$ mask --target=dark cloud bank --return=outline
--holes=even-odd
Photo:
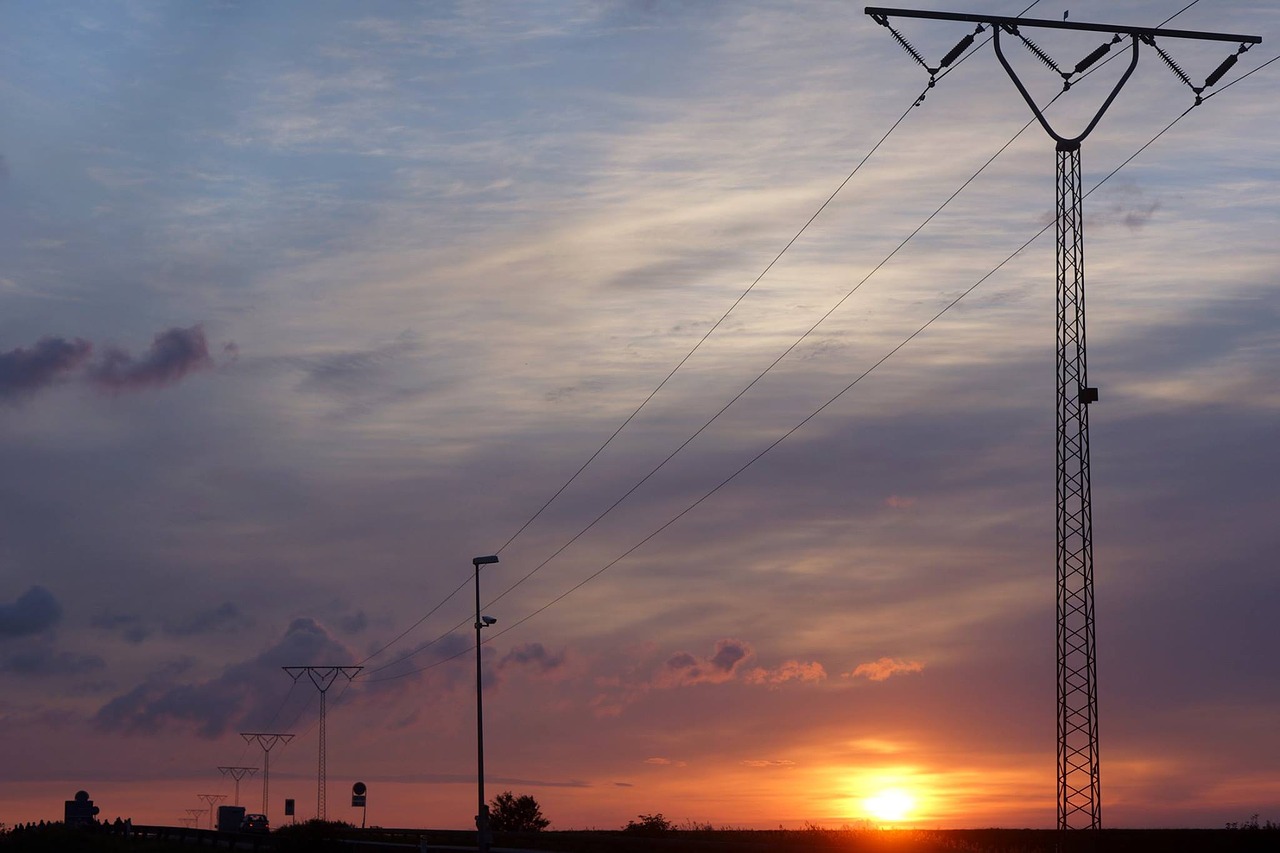
[[[92,342],[77,338],[70,340],[52,336],[43,338],[29,348],[19,347],[0,354],[0,401],[18,402],[62,382],[77,378],[100,390],[117,393],[174,385],[191,373],[210,368],[214,365],[203,328],[197,325],[187,328],[174,327],[156,335],[149,349],[138,358],[120,347],[106,346],[95,359]]]
[[[0,672],[26,676],[75,675],[103,668],[106,664],[101,657],[62,650],[55,647],[52,629],[61,620],[63,609],[55,596],[45,588],[36,584],[10,604],[0,604],[0,643],[4,644],[0,654]]]
[[[169,637],[190,637],[237,630],[252,627],[254,621],[233,602],[225,602],[217,607],[198,611],[186,616],[166,619],[159,622],[158,630]],[[136,613],[115,613],[103,612],[92,618],[91,623],[94,627],[117,634],[130,643],[140,643],[154,635],[157,629],[157,624]]]
[[[253,659],[228,666],[218,677],[196,683],[175,682],[173,672],[160,672],[136,688],[107,702],[96,714],[95,723],[105,732],[148,733],[171,727],[192,727],[201,737],[214,738],[245,727],[266,724],[279,709],[278,705],[283,679],[280,667],[291,666],[346,664],[353,659],[352,652],[332,638],[322,625],[310,618],[298,618],[291,623],[280,640]]]
[[[60,620],[62,613],[61,605],[49,591],[41,586],[33,586],[11,604],[0,604],[0,640],[38,634],[52,627]]]

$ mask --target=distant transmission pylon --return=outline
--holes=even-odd
[[[269,818],[269,757],[271,749],[278,744],[291,742],[295,735],[291,733],[241,732],[240,734],[247,744],[256,743],[263,751],[264,758],[263,767],[263,797],[262,814]]]
[[[1254,36],[970,14],[866,7],[866,13],[887,29],[904,49],[929,72],[931,86],[939,72],[954,63],[986,27],[991,27],[996,56],[1043,128],[1057,143],[1057,224],[1056,228],[1057,318],[1057,561],[1058,829],[1101,829],[1093,575],[1093,550],[1087,405],[1098,400],[1097,389],[1088,385],[1086,366],[1082,192],[1080,146],[1124,86],[1137,64],[1140,44],[1147,44],[1194,93],[1197,105],[1204,90],[1216,84],[1250,46],[1262,40]],[[1062,77],[1065,92],[1076,77],[1098,62],[1127,37],[1131,43],[1131,58],[1124,72],[1083,132],[1073,137],[1064,137],[1053,129],[1005,57],[1000,38],[1003,33],[1020,40],[1037,59]],[[978,25],[935,66],[931,66],[888,22],[894,16],[974,23]],[[1156,42],[1158,38],[1238,42],[1240,47],[1207,76],[1204,85],[1196,87],[1169,54]],[[1103,32],[1112,37],[1065,71],[1041,48],[1020,32],[1022,28],[1051,28]]]
[[[214,829],[214,819],[215,805],[227,798],[225,794],[213,794],[204,793],[196,795],[200,799],[208,804],[210,829]]]
[[[344,677],[349,681],[364,668],[360,666],[284,666],[283,669],[297,682],[305,673],[320,694],[318,765],[317,804],[317,819],[326,820],[326,693],[338,677]]]
[[[224,777],[229,776],[233,778],[235,785],[234,789],[235,793],[233,804],[239,807],[239,784],[241,780],[247,776],[251,776],[259,769],[255,767],[227,766],[219,766],[218,770]]]
[[[198,809],[188,808],[185,810],[189,817],[183,820],[185,822],[189,821],[189,825],[193,828],[198,828],[198,824],[200,819],[208,809],[202,808]]]

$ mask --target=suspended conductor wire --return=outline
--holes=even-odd
[[[500,554],[534,522],[585,470],[640,413],[702,346],[814,222],[892,134],[911,112],[909,107],[890,127],[786,244],[721,316],[681,359],[669,373],[586,461],[544,503],[540,508],[494,552]],[[942,78],[971,55],[972,51],[941,73],[937,79]],[[1034,0],[1020,15],[1033,8],[1041,0]],[[923,98],[923,94],[915,101],[916,105]]]
[[[645,398],[586,460],[494,553],[500,554],[508,547],[551,506],[610,445],[684,366],[805,232],[907,117],[919,98],[890,127],[761,272],[720,317]],[[390,641],[365,658],[362,664],[381,654],[406,636],[460,592],[470,580],[465,580],[422,617]],[[415,654],[426,649],[457,628],[453,628],[410,654]],[[557,554],[596,524],[603,514],[560,549]],[[642,484],[643,480],[627,492],[628,495]],[[369,675],[393,664],[371,670]]]
[[[455,596],[469,583],[470,579],[466,578],[457,587],[419,619],[391,640],[374,651],[358,664],[362,666],[375,657],[379,655],[398,642],[424,622]],[[431,643],[437,642],[439,638]]]
[[[1033,123],[1034,119],[1026,125],[1020,130],[1003,146],[972,176],[966,181],[940,206],[913,231],[901,243],[849,292],[843,297],[807,331],[795,342],[780,355],[760,374],[738,393],[721,409],[688,438],[683,442],[669,455],[653,469],[612,504],[606,510],[548,557],[536,566],[529,572],[519,579],[496,597],[490,600],[486,606],[492,605],[503,598],[531,577],[541,569],[547,565],[591,529],[613,510],[624,501],[662,468],[712,424],[716,419],[726,411],[739,399],[745,394],[777,365],[784,358],[809,336],[812,332],[836,310],[873,275],[889,261],[893,257],[934,218],[961,192],[974,180],[1010,145]],[[621,431],[657,393],[675,373],[701,345],[707,338],[710,334],[710,330],[680,363],[632,414],[596,452],[556,493],[543,507],[504,544],[504,548],[508,545],[542,513],[550,504],[582,472],[590,463]],[[853,176],[858,170],[893,131],[901,122],[905,117],[905,112],[877,144],[863,159],[854,170],[831,195],[823,204],[819,209],[806,223],[787,245],[751,285],[738,299],[716,324],[718,326],[747,294],[763,277],[768,271],[805,230],[817,217],[843,187]],[[368,672],[364,680],[376,681],[381,679],[369,679],[367,675],[373,675],[388,668],[397,664],[401,663],[409,657],[425,650],[460,628],[466,624],[469,619],[464,619],[452,628],[444,632],[428,643],[424,645],[405,656]],[[369,657],[375,656],[388,647],[396,642],[411,630],[427,618],[431,614],[429,613],[425,616],[390,643],[383,647]],[[1166,24],[1199,2],[1199,0],[1192,0],[1194,1],[1183,8],[1183,9],[1166,19],[1162,24]],[[466,653],[466,650],[437,662],[431,666],[438,665]],[[465,581],[444,600],[446,601],[458,592],[462,587],[466,585],[467,581]],[[491,640],[511,629],[507,628],[490,637]],[[390,676],[393,678],[401,677],[422,670],[413,670],[415,671],[396,676]],[[1047,106],[1051,106],[1063,93],[1059,93]],[[961,63],[958,62],[948,68],[946,73],[948,73]],[[1148,145],[1155,141],[1165,132],[1163,131],[1151,140]],[[1104,65],[1115,57],[1109,57],[1101,64]],[[433,613],[444,603],[442,600],[441,604],[436,606],[431,612]],[[1036,239],[1044,230],[1040,231],[1032,239]],[[602,572],[613,565],[612,563],[600,571]],[[1101,66],[1098,68],[1090,69],[1088,73],[1098,70]],[[650,536],[655,535],[666,527],[663,527]],[[1133,155],[1145,150],[1146,145]],[[579,587],[575,586],[569,592],[576,590]],[[1036,4],[1032,3],[1024,12]],[[652,537],[648,537],[640,543],[641,545],[645,541]],[[587,579],[588,581],[597,575],[593,575]],[[516,623],[516,625],[522,624],[523,620]],[[628,551],[623,557],[632,552]],[[1101,181],[1094,189],[1101,185]],[[542,611],[540,610],[530,616]],[[559,600],[555,599],[552,603]],[[963,58],[967,59],[968,55]],[[714,331],[714,326],[711,331]],[[514,625],[509,627],[516,627]]]
[[[421,652],[426,650],[455,632],[472,621],[473,617],[469,616],[457,624],[441,633],[428,642],[398,658],[380,666],[369,669],[357,676],[356,680],[366,680],[370,676],[394,666]],[[468,578],[463,585],[469,584],[470,579]]]
[[[550,496],[538,510],[494,552],[499,554],[508,547],[557,499],[640,413],[702,346],[712,334],[737,307],[827,207],[905,119],[911,111],[910,106],[890,127],[820,206],[763,270],[702,337],[680,360],[664,379],[656,386],[640,404],[562,485]],[[505,595],[545,565],[584,534],[656,472],[656,468],[627,492],[607,510],[528,574],[491,601],[490,605]],[[469,581],[465,580],[415,623],[364,659],[363,664],[381,654],[420,625],[466,586]],[[942,79],[989,42],[989,37],[953,63],[946,63],[944,68],[913,103],[912,107],[918,106],[934,83]],[[410,653],[411,656],[425,650],[467,623],[465,619],[456,626]],[[368,671],[360,678],[367,680],[369,676],[400,662],[403,658]],[[672,457],[710,425],[709,421],[676,449]],[[802,338],[790,347],[778,360],[792,350],[812,332],[812,327]],[[733,398],[725,409],[750,389],[754,381]],[[1035,0],[1018,14],[1024,14],[1038,4],[1039,0]],[[968,36],[965,41],[972,43],[973,37]]]
[[[786,252],[911,112],[918,100],[899,116],[889,129],[762,272],[712,327],[648,396],[591,456],[497,552],[507,547],[558,497],[641,411],[697,350]],[[801,343],[868,279],[869,275],[851,290],[799,339],[793,343],[760,374],[734,396],[729,402],[667,456],[590,522],[527,573],[485,604],[490,606],[503,598],[551,562],[599,523],[669,462]],[[467,623],[466,619],[403,657],[367,672],[361,680],[372,681],[369,677],[425,650]],[[451,598],[468,583],[468,579],[444,600]],[[402,637],[428,617],[424,617],[403,633]],[[375,653],[380,653],[399,639],[399,637]],[[438,610],[443,601],[431,611]]]
[[[499,601],[534,575],[556,558],[609,514],[652,477],[694,440],[723,414],[739,399],[743,396],[772,370],[779,363],[817,329],[818,326],[827,319],[849,298],[904,247],[939,214],[993,162],[1001,154],[1034,123],[1034,118],[1025,125],[1007,142],[994,154],[967,180],[956,190],[928,217],[918,226],[892,251],[888,255],[848,292],[798,339],[785,350],[768,366],[747,385],[742,389],[723,407],[716,413],[656,466],[652,469],[642,478],[616,500],[592,521],[571,538],[562,545],[554,552],[531,570],[508,587],[501,593],[489,601],[485,606],[490,606]],[[409,657],[427,649],[443,638],[451,634],[466,624],[469,619],[464,619],[455,626],[439,635],[438,637],[405,656],[397,660],[370,671],[366,676],[372,675],[389,668],[404,661]],[[1054,97],[1046,107],[1050,106],[1060,97],[1066,92],[1063,92]],[[1179,12],[1167,19],[1162,23],[1166,23],[1182,12]],[[834,192],[823,206],[825,206],[835,196]],[[806,228],[818,214],[815,214],[806,224]],[[1185,7],[1183,11],[1200,0],[1194,0],[1194,2]],[[905,116],[905,113],[894,126],[895,127],[900,123]],[[1103,65],[1115,58],[1111,57],[1101,64]],[[614,437],[621,431],[621,427],[614,433]],[[568,484],[567,482],[559,491],[563,491]],[[1091,73],[1099,69],[1092,69],[1087,73]],[[494,635],[494,637],[501,635],[504,631]],[[668,379],[676,372],[672,370],[672,374],[667,377]],[[889,135],[887,132],[881,142]],[[515,537],[513,536],[511,540],[508,540],[508,545]],[[955,66],[953,65],[948,71],[953,70]],[[548,500],[548,504],[544,505],[543,510],[550,502]],[[760,279],[760,277],[756,279],[757,284]],[[585,468],[585,464],[578,474]],[[847,177],[844,183],[849,182]],[[444,659],[447,660],[453,659],[452,657]],[[653,394],[651,394],[649,399],[652,399]],[[465,580],[462,585],[465,586],[466,582]],[[893,129],[892,127],[889,132],[891,133]],[[792,243],[797,239],[793,238]],[[730,313],[726,312],[725,317]],[[632,416],[633,418],[639,409]],[[596,456],[601,451],[597,451]],[[777,256],[780,258],[782,253]],[[1032,8],[1029,5],[1027,9]],[[803,233],[803,227],[800,232]],[[738,300],[740,303],[742,297]],[[654,394],[658,391],[656,388]],[[524,526],[527,527],[529,522]],[[840,192],[838,188],[836,192]],[[457,590],[452,594],[456,594]],[[643,408],[643,403],[640,408]],[[799,234],[796,235],[798,239]],[[465,651],[458,654],[465,653]],[[865,162],[866,158],[862,161]],[[441,661],[437,663],[445,662]]]
[[[567,590],[520,619],[485,639],[484,643],[491,642],[531,620],[601,575],[656,537],[734,480],[770,452],[832,405],[926,330],[1024,251],[1055,224],[1051,221],[1042,227],[989,271],[962,292],[824,403],[761,450],[745,463],[670,519],[652,531],[620,555]],[[1082,195],[1082,200],[1090,196],[1165,134],[1196,107],[1192,104]],[[366,679],[371,683],[394,680],[414,675],[444,664],[474,650],[474,645],[448,657],[411,671],[375,679]]]
[[[291,682],[285,696],[262,730],[271,732],[276,720],[286,705],[296,686],[296,682]],[[245,759],[245,754],[248,750],[250,745],[249,741],[244,741],[239,761],[241,764]]]
[[[763,379],[810,336],[911,241],[1036,121],[1034,117],[994,154],[958,188],[798,338],[683,442],[588,524],[530,571],[488,602],[488,607],[499,601],[551,562],[608,515],[670,462]]]
[[[891,126],[753,281],[663,379],[569,478],[495,552],[499,554],[509,546],[558,499],[657,395],[692,357],[793,245],[869,160],[912,111],[917,99]],[[393,639],[365,658],[364,663],[381,654],[406,636],[460,592],[469,583],[467,578],[427,613]],[[421,652],[452,632],[454,628],[415,650],[412,654]],[[560,549],[557,554],[601,520],[603,514]],[[368,676],[399,661],[369,671],[361,680],[367,680]],[[642,484],[643,480],[628,491],[628,495]]]
[[[639,405],[561,487],[513,534],[494,552],[500,554],[536,520],[583,472],[642,411],[714,333],[822,213],[911,112],[909,107],[892,125],[810,217],[750,284]]]
[[[675,516],[654,530],[618,557],[544,605],[482,641],[487,643],[518,627],[561,601],[623,560],[731,482],[757,461],[780,444],[831,405],[918,336],[1043,235],[1054,223],[1048,223],[1034,234],[992,269],[954,299],[835,395],[738,469]],[[1082,194],[1082,200],[1089,197],[1170,130],[1199,104],[1194,103]],[[472,646],[424,667],[379,679],[366,679],[372,682],[393,680],[416,674],[446,663],[474,650]],[[1222,91],[1253,73],[1279,60],[1279,55],[1218,90]],[[1003,151],[1033,123],[1029,122],[1000,150]],[[983,168],[998,156],[998,151]]]
[[[894,257],[1034,123],[1033,118],[994,154],[851,289],[845,294],[807,330],[692,434],[588,524],[550,555],[485,605],[491,607],[551,562],[601,521],[664,467],[777,366]],[[894,126],[905,118],[906,112]]]

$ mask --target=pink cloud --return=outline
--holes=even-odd
[[[924,668],[924,663],[917,661],[910,661],[898,660],[887,657],[882,657],[876,661],[859,665],[851,672],[844,676],[850,678],[864,677],[872,681],[883,681],[894,675],[905,673],[921,672]]]
[[[749,665],[756,657],[750,643],[725,637],[717,642],[711,655],[705,658],[683,650],[673,653],[649,677],[633,672],[630,677],[609,676],[595,678],[595,684],[603,690],[591,700],[590,705],[596,715],[602,717],[616,717],[628,706],[654,690],[666,690],[708,684],[724,684],[732,682],[776,688],[788,682],[815,683],[827,679],[827,672],[820,663],[791,660],[773,669]]]
[[[885,500],[885,504],[892,508],[899,509],[906,509],[913,508],[916,504],[916,499],[912,497],[907,497],[895,495],[891,495]]]
[[[733,680],[745,669],[744,664],[754,657],[754,652],[748,643],[727,638],[717,641],[714,652],[709,658],[700,658],[688,652],[681,651],[670,656],[654,678],[651,687],[668,688],[706,683],[718,684]]]
[[[747,683],[765,685],[775,687],[786,682],[797,681],[804,683],[818,682],[827,679],[827,674],[824,667],[818,662],[804,662],[792,660],[784,663],[776,669],[757,668],[745,673],[744,679]]]

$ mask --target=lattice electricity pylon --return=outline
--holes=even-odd
[[[222,794],[198,794],[197,797],[208,804],[210,827],[211,831],[214,827],[214,819],[215,805],[220,802],[226,799],[226,795]]]
[[[201,818],[208,809],[201,808],[197,809],[187,808],[185,810],[189,817],[185,820],[190,822],[190,826],[193,828],[198,828],[199,819]]]
[[[1056,311],[1057,341],[1057,471],[1057,555],[1058,829],[1101,828],[1092,527],[1088,425],[1088,405],[1098,399],[1097,389],[1088,385],[1086,357],[1082,191],[1080,147],[1135,70],[1141,43],[1152,47],[1171,70],[1194,92],[1197,105],[1204,90],[1216,84],[1250,46],[1262,40],[1255,36],[1048,20],[867,7],[865,12],[887,29],[930,75],[930,84],[972,44],[975,34],[990,26],[998,59],[1044,129],[1057,143]],[[1132,45],[1130,63],[1083,132],[1071,138],[1060,135],[1051,126],[1004,55],[1000,39],[1002,32],[1020,40],[1042,63],[1060,75],[1065,89],[1127,37]],[[975,23],[978,30],[966,36],[935,66],[930,66],[910,43],[888,23],[891,16]],[[1173,59],[1156,41],[1161,38],[1239,42],[1239,48],[1207,76],[1203,86],[1196,87]],[[1038,27],[1103,32],[1112,37],[1066,70],[1020,30]]]
[[[263,772],[263,797],[262,814],[269,817],[269,757],[271,749],[277,744],[290,742],[295,735],[291,733],[240,732],[240,734],[247,744],[255,743],[261,747],[264,753]]]
[[[234,787],[235,793],[233,805],[239,806],[239,784],[241,780],[247,776],[251,776],[259,769],[255,767],[227,766],[219,766],[218,770],[224,777],[231,776],[235,783]]]
[[[360,666],[286,666],[281,668],[288,673],[296,683],[304,673],[320,693],[317,806],[317,819],[326,820],[326,693],[338,677],[344,677],[349,681],[364,668]]]

